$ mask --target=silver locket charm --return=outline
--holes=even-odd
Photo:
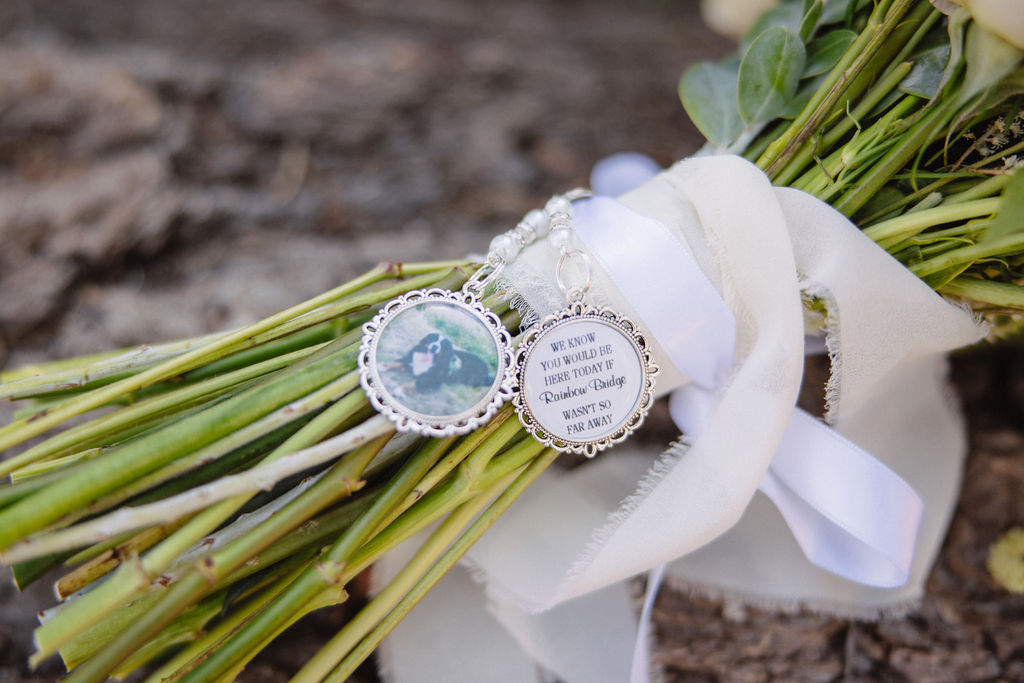
[[[360,380],[372,406],[397,424],[397,430],[439,437],[466,433],[487,422],[512,395],[514,384],[512,369],[513,355],[511,339],[497,315],[485,308],[473,290],[456,292],[437,288],[411,291],[391,301],[371,320],[362,326],[364,334],[358,356]]]
[[[487,422],[513,395],[515,385],[513,340],[496,314],[485,307],[481,300],[485,289],[518,254],[523,247],[547,233],[548,216],[540,211],[532,211],[512,230],[494,238],[484,264],[458,292],[436,288],[411,291],[387,303],[377,315],[363,326],[363,337],[357,359],[361,383],[373,407],[396,423],[397,429],[437,437],[468,433]]]
[[[583,302],[590,285],[590,264],[586,253],[572,247],[571,224],[567,210],[553,214],[551,222],[551,240],[560,251],[556,275],[557,283],[569,302],[567,307],[543,320],[525,333],[515,356],[517,389],[513,399],[516,411],[524,427],[538,440],[558,450],[583,454],[589,457],[628,437],[643,422],[653,402],[654,379],[658,371],[645,338],[632,321],[610,309],[594,307]],[[574,260],[586,276],[580,286],[570,286],[565,281],[564,273]]]

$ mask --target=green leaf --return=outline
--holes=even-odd
[[[804,14],[802,3],[798,0],[788,0],[761,15],[744,37],[741,43],[741,51],[751,44],[765,31],[774,27],[782,27],[790,30],[795,34],[799,32]]]
[[[861,210],[861,215],[868,216],[872,216],[898,203],[903,200],[905,195],[898,189],[890,185],[887,185],[882,188],[873,196],[868,201]],[[899,214],[899,207],[896,207],[877,219],[873,219],[874,223]]]
[[[982,244],[1006,237],[1018,232],[1024,232],[1024,173],[1017,169],[1013,174],[1009,182],[1003,190],[998,208],[981,241]]]
[[[1010,98],[1024,94],[1024,65],[1012,73],[1003,78],[998,84],[987,91],[977,104],[972,106],[968,113],[972,114],[978,111],[991,111]]]
[[[842,56],[856,38],[857,34],[853,31],[846,29],[836,29],[810,42],[807,47],[808,57],[803,76],[807,77],[829,72],[838,62]]]
[[[743,129],[737,105],[737,66],[731,66],[706,62],[694,65],[685,72],[679,84],[679,95],[685,110],[692,121],[709,142],[719,147],[725,147],[737,138]]]
[[[822,25],[828,25],[845,21],[849,6],[857,0],[826,0],[823,4],[823,12],[820,20]]]
[[[779,115],[780,118],[792,120],[798,116],[808,104],[813,96],[826,80],[827,74],[821,74],[817,76],[803,81],[793,98],[788,101],[784,109]]]
[[[964,59],[964,47],[967,27],[971,22],[970,12],[965,8],[959,8],[948,18],[947,27],[948,43],[951,49],[949,60],[940,87],[940,91],[955,90],[955,81],[954,77],[959,71]]]
[[[995,85],[1017,67],[1021,60],[1021,51],[1001,38],[985,30],[976,23],[972,23],[968,28],[965,44],[965,53],[966,69],[960,95],[962,103],[971,97]]]
[[[803,11],[801,21],[799,27],[798,34],[802,41],[806,42],[813,34],[817,26],[822,14],[823,6],[822,0],[805,0],[803,4]]]
[[[943,79],[950,54],[950,46],[946,44],[934,47],[919,54],[913,58],[913,66],[910,72],[899,84],[899,89],[905,93],[931,99],[938,91]]]
[[[773,27],[760,34],[745,53],[740,65],[738,79],[738,107],[740,115],[747,125],[766,122],[780,115],[794,97],[806,60],[804,44],[793,32],[782,27]]]

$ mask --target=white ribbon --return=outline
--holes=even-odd
[[[685,160],[617,201],[598,199],[576,209],[577,229],[598,265],[592,299],[640,321],[662,369],[658,391],[678,390],[670,404],[691,445],[672,448],[656,460],[617,449],[570,474],[553,472],[540,479],[470,552],[469,560],[486,583],[490,609],[530,658],[569,683],[621,682],[630,678],[633,638],[621,636],[636,626],[621,579],[667,563],[667,579],[768,604],[808,604],[847,613],[870,613],[901,606],[918,598],[952,508],[964,449],[961,425],[942,387],[945,351],[976,341],[982,332],[967,313],[949,305],[825,204],[797,191],[773,188],[754,166],[734,156]],[[827,418],[834,429],[793,409],[802,374],[804,327],[800,291],[824,299],[828,309],[828,345],[834,359]],[[535,244],[510,269],[509,278],[539,316],[560,308],[550,248]],[[385,652],[400,653],[403,642],[428,643],[434,632],[464,623],[455,599],[430,611],[443,625],[425,630],[403,624]],[[412,671],[395,665],[389,667],[396,682],[484,680],[454,666],[441,678],[424,679],[422,658]],[[490,662],[493,680],[540,680],[535,673],[501,677],[521,665],[475,651],[473,657]],[[772,512],[754,495],[758,489],[769,494],[782,514]],[[474,644],[486,639],[478,619],[473,620]],[[442,658],[457,654],[424,646]]]
[[[802,411],[795,410],[772,461],[759,487],[777,506],[810,562],[856,582],[883,587],[902,586],[908,579],[923,504],[912,488],[890,469],[855,444]],[[719,401],[714,393],[731,370],[736,346],[734,316],[688,253],[663,225],[636,213],[612,199],[600,197],[581,204],[575,210],[576,231],[586,247],[637,312],[644,327],[678,370],[693,381],[673,394],[670,411],[677,425],[690,436],[703,433]],[[648,280],[634,275],[652,270],[661,273],[657,288],[652,290]],[[624,246],[621,233],[631,235]],[[866,495],[874,496],[871,505],[866,504]]]

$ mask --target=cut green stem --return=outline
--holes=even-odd
[[[884,248],[893,246],[931,227],[991,215],[998,210],[1000,198],[987,198],[958,204],[941,205],[933,208],[911,213],[878,223],[864,230],[865,234]]]
[[[362,471],[386,442],[386,437],[371,442],[353,451],[337,463],[302,496],[294,500],[262,524],[259,532],[244,536],[198,561],[194,569],[169,588],[154,605],[104,647],[73,671],[68,681],[99,681],[106,677],[138,648],[155,636],[179,614],[210,592],[220,578],[225,576],[328,505],[360,488],[363,484],[359,479]]]
[[[347,283],[250,326],[222,336],[198,348],[190,349],[170,360],[132,376],[75,398],[31,419],[19,420],[0,428],[0,452],[41,434],[71,418],[115,400],[119,397],[160,381],[168,379],[254,345],[258,335],[284,326],[294,319],[335,302],[379,281],[393,276],[431,274],[446,267],[451,268],[450,264],[397,264],[387,263],[380,265]],[[378,296],[377,301],[388,298]]]
[[[504,480],[494,486],[504,491],[451,545],[438,561],[419,577],[404,596],[382,618],[376,619],[377,625],[354,647],[344,642],[341,631],[311,660],[293,678],[293,683],[320,680],[328,666],[339,663],[324,680],[333,682],[346,680],[380,643],[426,594],[465,554],[469,549],[498,519],[525,490],[558,457],[558,452],[549,448],[531,463],[506,488]],[[417,567],[411,567],[408,578],[418,577]]]

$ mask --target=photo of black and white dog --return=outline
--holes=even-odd
[[[461,306],[451,302],[431,301],[406,308],[388,322],[379,334],[376,361],[380,386],[396,403],[414,413],[433,416],[456,416],[473,410],[496,390],[500,362],[498,345],[487,324]]]
[[[487,364],[478,356],[467,351],[455,348],[450,339],[438,333],[432,333],[426,335],[407,353],[402,362],[405,369],[413,376],[416,392],[425,392],[436,391],[444,384],[461,384],[469,386],[490,386],[494,380],[494,376]]]

